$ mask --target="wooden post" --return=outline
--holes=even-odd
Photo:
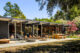
[[[32,35],[34,35],[34,25],[32,25]]]
[[[58,26],[58,34],[59,32],[59,24]]]
[[[14,23],[15,31],[15,40],[16,38],[16,22]]]
[[[31,26],[27,26],[31,28],[31,32],[30,30],[31,34],[33,32],[32,25]]]
[[[42,29],[43,31],[42,23],[41,25],[41,38],[42,36]]]
[[[51,26],[48,26],[48,31],[49,29],[48,33],[48,37],[49,39],[50,32],[50,28],[49,27]]]
[[[61,24],[59,28],[60,34],[61,32]]]
[[[57,33],[57,25],[56,27],[56,35]]]
[[[38,35],[38,24],[37,26],[37,37]]]
[[[10,35],[9,32],[9,21],[8,23],[8,40]]]
[[[22,21],[21,24],[21,35],[23,36],[22,25]]]

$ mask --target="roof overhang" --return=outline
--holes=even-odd
[[[1,18],[0,16],[0,21],[10,21],[12,19],[8,18]]]
[[[20,23],[21,22],[25,22],[26,20],[21,19],[17,19],[13,18],[12,20],[11,18],[11,22],[15,22]]]
[[[29,21],[25,24],[31,24],[40,25],[44,25],[48,24],[49,26],[49,22],[45,22],[39,21]]]

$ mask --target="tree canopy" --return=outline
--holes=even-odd
[[[78,29],[74,21],[68,21],[68,25],[72,25],[70,26],[69,27],[70,30],[68,31],[75,32],[78,30]]]
[[[36,18],[33,20],[39,21],[50,22],[55,22],[51,19],[45,18],[40,19]]]
[[[74,17],[80,16],[80,8],[77,6],[75,5],[70,9],[68,14],[69,20],[72,20],[76,18]]]
[[[57,11],[57,12],[54,17],[55,20],[61,19],[68,20],[72,20],[76,18],[74,17],[80,16],[80,10],[78,6],[74,5],[68,12],[69,13],[67,13],[63,11]]]
[[[66,17],[65,12],[61,11],[57,11],[57,12],[54,16],[54,20],[58,20],[61,19],[66,20]]]
[[[59,19],[61,20],[56,20],[55,23],[66,24],[67,24],[68,21],[67,20]]]
[[[72,20],[77,24],[75,25],[80,26],[80,16],[76,17],[75,16],[75,19]]]
[[[15,2],[13,5],[9,2],[8,1],[4,7],[5,12],[4,15],[6,17],[11,17],[15,18],[26,19],[26,17],[22,12],[17,4]]]
[[[79,5],[80,7],[80,0],[36,0],[36,2],[38,2],[40,6],[40,10],[42,10],[44,7],[45,5],[47,9],[47,13],[48,11],[49,15],[52,15],[53,10],[56,5],[60,5],[58,6],[62,9],[60,10],[65,10],[63,11],[68,12],[69,8],[70,9],[75,5],[77,5],[80,9]]]

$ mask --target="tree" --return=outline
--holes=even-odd
[[[73,20],[75,17],[80,16],[80,8],[79,10],[78,6],[74,5],[68,12],[68,13],[63,12],[65,11],[57,11],[57,12],[54,17],[55,20],[63,19],[66,20]]]
[[[38,2],[40,6],[40,10],[42,10],[44,7],[45,5],[47,9],[47,13],[48,11],[49,15],[52,15],[53,9],[56,8],[54,7],[58,5],[61,9],[62,10],[66,12],[69,12],[70,9],[75,5],[77,5],[79,8],[80,10],[79,4],[80,6],[80,0],[36,0],[36,2]],[[67,14],[68,14],[69,13],[67,13]]]
[[[67,20],[59,19],[61,20],[56,20],[55,23],[63,24],[67,24],[68,21]]]
[[[40,19],[36,18],[33,20],[39,21],[50,22],[55,22],[51,19],[45,18]]]
[[[80,16],[76,17],[75,16],[75,20],[74,18],[73,20],[77,26],[78,28],[77,32],[80,33]]]
[[[6,17],[11,17],[15,18],[26,19],[25,15],[22,13],[18,5],[15,3],[13,5],[9,2],[8,1],[4,7],[5,12],[6,11],[4,15]]]
[[[0,17],[3,17],[1,14]]]
[[[65,12],[61,11],[57,11],[57,12],[54,16],[54,20],[58,20],[61,19],[66,20],[67,19],[65,15]]]
[[[73,18],[73,20],[78,27],[80,24],[80,16],[77,17],[76,16],[74,20]]]
[[[76,18],[74,17],[80,16],[80,8],[77,6],[75,5],[70,9],[68,14],[69,20],[72,20]]]
[[[69,31],[72,32],[72,33],[77,31],[78,29],[74,21],[68,21],[68,23],[66,24],[71,25],[69,27]]]

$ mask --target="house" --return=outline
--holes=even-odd
[[[14,18],[0,17],[0,38],[11,38],[11,36],[15,36],[14,37],[16,40],[17,36],[21,36],[30,35],[34,36],[32,35],[37,36],[44,37],[46,35],[52,35],[54,33],[64,33],[65,32],[64,28],[65,30],[65,25],[61,24],[54,23],[48,22],[38,21],[28,20],[18,19]]]

